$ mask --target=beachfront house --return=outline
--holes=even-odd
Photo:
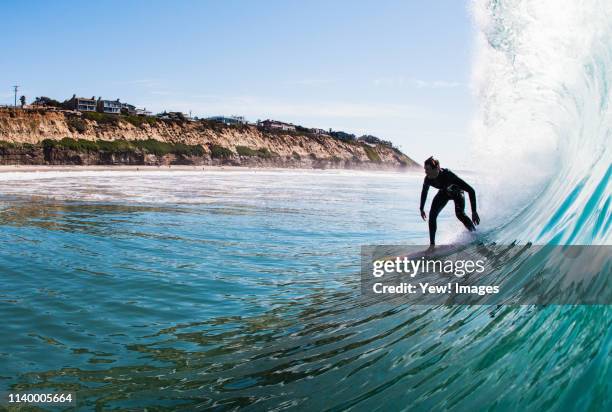
[[[120,112],[123,114],[131,115],[135,115],[136,113],[136,108],[134,105],[126,103],[121,103]]]
[[[138,108],[134,105],[126,103],[121,103],[121,107],[120,109],[121,113],[126,115],[147,116],[151,116],[152,112],[146,110],[146,108]]]
[[[163,113],[160,113],[155,116],[158,118],[164,120],[169,120],[186,121],[187,117],[184,113],[180,112],[168,112],[164,111]]]
[[[140,116],[151,116],[152,114],[152,112],[147,110],[146,108],[135,108],[134,114]]]
[[[391,141],[385,140],[383,140],[375,136],[369,135],[362,135],[364,136],[360,136],[357,140],[370,146],[376,146],[380,144],[393,148],[394,147]]]
[[[274,120],[267,119],[267,120],[262,121],[258,122],[258,126],[265,128],[263,129],[272,130],[293,131],[297,130],[295,125]]]
[[[205,119],[205,120],[223,123],[223,124],[228,125],[234,125],[245,124],[247,123],[244,117],[242,116],[228,116],[230,117],[222,116],[212,116],[214,117],[209,117]]]
[[[119,101],[119,99],[115,100],[104,100],[98,97],[97,106],[97,111],[102,113],[113,114],[121,114],[121,105],[122,105]]]
[[[323,129],[319,128],[311,128],[309,129],[310,133],[317,135],[327,135],[327,131]]]
[[[356,139],[356,135],[341,131],[333,131],[330,129],[329,135],[339,140],[346,141],[353,141]]]
[[[73,95],[72,98],[64,102],[66,107],[70,109],[77,110],[83,112],[92,112],[96,111],[97,103],[94,95],[92,98],[77,97],[76,95]]]

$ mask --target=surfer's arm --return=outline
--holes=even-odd
[[[429,188],[429,184],[428,184],[426,179],[424,179],[420,199],[420,210],[421,212],[424,211],[424,208],[428,192]]]
[[[453,175],[453,183],[466,192],[467,192],[469,197],[471,206],[472,214],[475,214],[477,210],[476,196],[475,191],[472,187],[463,180],[454,174]]]

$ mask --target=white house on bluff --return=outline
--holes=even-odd
[[[122,103],[120,103],[119,99],[115,100],[103,100],[100,98],[98,98],[97,105],[97,109],[99,112],[111,114],[121,114]]]
[[[286,131],[295,131],[296,129],[295,125],[278,121],[269,119],[262,121],[258,122],[258,126],[260,126],[264,128],[265,129],[274,129]]]
[[[77,97],[74,94],[71,99],[65,102],[68,108],[75,110],[89,112],[97,111],[96,110],[97,103],[94,96],[91,98]]]
[[[144,108],[143,109],[137,108],[133,105],[120,102],[120,99],[112,100],[105,100],[100,97],[96,100],[94,95],[90,98],[77,97],[75,94],[72,98],[64,102],[67,108],[84,112],[93,112],[95,111],[110,114],[124,114],[144,116],[150,116],[152,113]]]
[[[215,116],[206,118],[206,120],[218,122],[223,123],[227,125],[234,125],[245,124],[247,123],[244,117],[242,116],[237,116],[233,115],[235,116],[228,116],[230,117],[222,116]]]

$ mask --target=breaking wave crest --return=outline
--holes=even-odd
[[[612,116],[610,87],[612,80],[612,2],[595,0],[569,1],[526,0],[494,1],[478,0],[473,5],[474,18],[479,29],[477,39],[477,56],[474,68],[474,86],[480,101],[480,110],[474,122],[475,163],[483,174],[483,206],[489,215],[496,215],[495,239],[501,241],[515,240],[557,244],[610,244],[610,192]]]

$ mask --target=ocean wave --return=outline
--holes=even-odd
[[[476,60],[474,66],[474,87],[480,102],[479,114],[474,121],[475,166],[481,171],[484,214],[495,218],[491,236],[498,241],[515,241],[560,244],[610,244],[610,191],[612,118],[610,86],[612,78],[612,4],[608,1],[586,0],[579,1],[525,0],[495,1],[480,0],[473,3],[472,11],[478,28]]]

